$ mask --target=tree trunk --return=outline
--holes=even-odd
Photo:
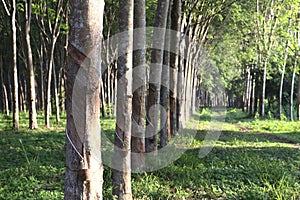
[[[55,41],[53,39],[55,38],[52,38],[51,46],[49,52],[50,50],[50,56],[48,61],[48,65],[47,82],[46,98],[45,107],[46,105],[45,112],[45,124],[48,129],[50,127],[50,123],[51,107],[51,85],[52,71],[53,65],[54,53]]]
[[[285,72],[286,64],[288,55],[289,43],[289,39],[286,43],[286,48],[284,54],[284,61],[282,70],[280,83],[279,94],[279,98],[278,109],[279,119],[281,119],[282,111],[282,99],[283,87]]]
[[[165,34],[164,48],[163,55],[163,59],[162,74],[161,78],[160,97],[160,102],[161,106],[160,113],[160,134],[159,132],[160,138],[160,148],[161,148],[165,147],[168,143],[168,139],[170,138],[170,132],[169,125],[170,127],[169,116],[170,116],[169,109],[170,104],[169,103],[169,81],[170,77],[169,76],[170,52],[170,48],[171,34],[168,30],[170,29],[171,21],[171,8],[172,0],[169,2],[169,6],[167,18],[167,22],[166,27],[167,31]]]
[[[172,38],[171,47],[170,47],[172,51],[171,53],[170,51],[170,68],[172,68],[172,70],[170,70],[170,132],[172,136],[176,136],[176,108],[177,92],[178,60],[178,54],[173,52],[178,52],[179,50],[180,30],[181,8],[181,0],[173,0],[172,10],[171,15],[171,29],[176,32],[175,38]]]
[[[60,87],[61,105],[62,111],[63,113],[66,109],[65,97],[66,87],[66,71],[68,56],[68,52],[69,36],[70,35],[66,34],[64,40],[65,38],[64,55],[65,55],[64,58],[65,60],[64,65],[61,72],[61,82]],[[67,24],[69,24],[69,14],[70,10],[68,5],[65,12],[66,17],[65,22]],[[69,3],[68,4],[69,6]]]
[[[54,81],[53,79],[54,87],[55,100],[56,114],[56,122],[59,123],[60,121],[60,112],[59,99],[58,92],[57,81],[55,68],[53,66],[53,77]]]
[[[248,114],[251,114],[252,97],[251,94],[252,96],[252,86],[253,88],[252,82],[253,84],[252,80],[253,78],[250,71],[249,70],[250,75],[249,80],[249,84],[248,97],[247,108]]]
[[[8,99],[7,90],[5,85],[3,82],[2,88],[4,97],[5,111],[6,116],[9,116],[10,113]]]
[[[265,95],[266,83],[267,69],[267,65],[268,63],[266,59],[264,62],[263,77],[262,90],[260,102],[260,116],[263,117],[265,116],[265,102],[264,102],[266,94]]]
[[[11,18],[12,34],[13,54],[13,126],[15,130],[18,130],[19,128],[19,97],[18,82],[18,78],[17,59],[17,53],[16,34],[16,0],[12,0],[12,9]]]
[[[100,91],[101,89],[100,94],[100,98],[101,104],[100,102],[101,106],[101,115],[104,119],[106,116],[105,101],[105,96],[104,92],[105,94],[104,87],[102,78],[101,76],[100,83],[100,88],[101,86]]]
[[[264,102],[266,95],[266,87],[267,67],[269,60],[271,49],[274,48],[273,45],[274,40],[273,38],[275,29],[277,24],[278,16],[275,16],[278,14],[279,10],[280,9],[278,9],[274,11],[274,7],[277,5],[274,6],[274,0],[272,0],[273,3],[269,4],[264,4],[265,8],[263,6],[262,14],[264,15],[261,17],[259,17],[260,11],[260,5],[259,0],[257,0],[256,3],[256,8],[257,16],[256,21],[258,33],[259,34],[255,36],[258,38],[263,38],[263,40],[259,42],[261,42],[262,43],[264,48],[262,49],[261,50],[258,44],[258,39],[256,41],[258,53],[258,63],[261,63],[262,58],[260,57],[264,56],[263,63],[263,78],[261,95],[260,104],[260,116],[263,117],[265,116],[265,102]],[[259,28],[263,28],[262,34]],[[266,33],[266,30],[270,31]],[[261,20],[263,21],[261,24]]]
[[[26,92],[25,86],[26,88],[26,83],[24,79],[24,84],[22,84],[21,80],[19,80],[20,92],[20,107],[22,111],[26,113],[27,108],[26,105],[26,99],[25,94],[26,94],[25,90]]]
[[[182,118],[183,118],[182,114],[183,96],[183,90],[182,86],[183,82],[183,70],[182,66],[183,66],[181,59],[179,57],[178,65],[178,69],[177,86],[177,94],[176,111],[176,124],[177,132],[180,132],[183,128]],[[207,95],[206,96],[206,100],[205,104],[209,103],[208,102],[208,95]],[[180,49],[179,51],[181,51]],[[206,93],[207,94],[207,91]]]
[[[59,101],[59,107],[61,108],[61,112],[64,113],[65,109],[65,81],[64,75],[65,73],[64,74],[65,69],[63,65],[62,69],[61,67],[59,71],[58,81],[58,85]]]
[[[52,70],[54,62],[54,53],[56,42],[60,32],[60,26],[61,20],[59,20],[59,17],[61,13],[62,9],[62,0],[58,0],[57,5],[57,7],[55,15],[55,22],[53,26],[54,27],[52,27],[49,21],[49,25],[51,33],[50,43],[49,56],[48,65],[47,84],[47,90],[45,116],[45,123],[46,127],[50,127],[51,104],[51,86]],[[57,115],[56,118],[57,120]]]
[[[94,199],[102,199],[103,169],[101,154],[101,143],[99,117],[99,106],[100,102],[99,97],[99,80],[100,76],[101,40],[103,24],[103,20],[104,0],[89,0],[85,1],[75,0],[70,0],[70,37],[68,49],[69,54],[68,58],[66,91],[67,95],[66,101],[67,111],[67,123],[66,132],[67,136],[66,157],[66,165],[64,199],[69,200],[79,199],[83,200]]]
[[[40,88],[41,92],[41,110],[44,111],[45,107],[45,96],[44,92],[45,94],[44,83],[44,45],[43,36],[41,35],[40,37],[42,41],[41,40],[40,53],[39,57],[40,65],[40,81],[41,81],[40,85],[41,89]]]
[[[132,110],[132,75],[131,71],[132,67],[132,59],[133,37],[132,33],[133,27],[133,15],[134,9],[133,0],[119,0],[119,7],[123,9],[119,9],[119,32],[124,32],[124,34],[120,35],[118,39],[119,40],[118,51],[119,55],[118,59],[117,90],[117,98],[116,127],[114,141],[114,153],[112,181],[113,183],[113,194],[116,195],[119,200],[132,200],[131,179],[131,155],[130,151],[131,145],[131,124],[132,116],[131,118]]]
[[[133,46],[134,44],[133,61],[133,87],[136,88],[133,92],[132,107],[132,128],[131,149],[133,154],[131,156],[132,169],[143,169],[145,160],[144,154],[145,150],[145,128],[144,124],[145,118],[145,99],[146,69],[146,32],[145,28],[146,24],[145,0],[135,0],[134,5],[134,29],[135,27],[134,39]]]
[[[26,50],[26,59],[28,71],[29,87],[28,91],[29,103],[29,127],[30,129],[34,129],[38,128],[37,118],[36,107],[36,97],[35,82],[34,65],[33,67],[32,53],[30,40],[31,16],[32,4],[32,0],[26,0],[25,3],[25,30]]]
[[[195,114],[197,106],[196,105],[196,96],[197,88],[198,80],[197,75],[197,71],[194,67],[194,70],[192,78],[192,91],[191,106],[191,114]]]
[[[297,89],[298,87],[297,92],[297,120],[300,121],[300,72],[298,75],[298,84]]]
[[[294,63],[293,73],[292,75],[291,88],[290,103],[290,118],[292,122],[294,119],[293,112],[293,108],[294,92],[294,81],[296,73],[297,67],[297,60],[298,58],[297,53],[299,52],[296,52]]]
[[[248,68],[246,69],[247,73],[247,82],[246,87],[245,98],[246,112],[249,113],[250,113],[250,109],[249,106],[250,102],[251,88],[251,79],[250,68]]]
[[[4,94],[3,87],[4,83],[3,76],[3,66],[1,46],[0,47],[0,53],[1,51],[0,56],[0,92],[1,90],[0,95],[0,107],[1,111],[3,111],[4,113],[5,108],[5,104],[4,97],[3,92]]]
[[[153,46],[154,48],[151,53],[151,62],[149,80],[149,92],[147,100],[147,115],[146,120],[147,118],[146,139],[145,141],[146,145],[146,152],[152,152],[157,153],[157,140],[158,120],[159,112],[158,108],[160,96],[161,76],[162,71],[163,55],[165,32],[169,4],[169,0],[158,0],[158,3],[155,18],[154,27],[155,27],[153,35]]]

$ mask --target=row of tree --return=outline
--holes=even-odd
[[[243,108],[251,114],[259,113],[263,117],[266,113],[283,118],[287,113],[283,108],[289,107],[290,119],[294,117],[293,102],[298,95],[297,104],[299,114],[300,90],[300,80],[298,64],[299,52],[299,0],[268,0],[264,1],[206,0],[199,1],[163,0],[152,1],[136,0],[102,1],[104,0],[40,1],[25,0],[20,2],[3,0],[0,9],[1,22],[0,33],[3,37],[0,47],[1,95],[0,109],[8,115],[12,109],[14,129],[19,129],[19,110],[29,113],[29,128],[33,129],[37,128],[37,111],[41,110],[45,118],[45,126],[50,127],[50,115],[55,112],[57,123],[60,119],[60,111],[67,110],[67,163],[65,189],[66,199],[91,198],[102,198],[103,170],[99,134],[99,116],[116,115],[116,129],[114,139],[113,179],[114,187],[113,193],[120,199],[132,199],[130,182],[131,170],[145,169],[145,153],[151,153],[155,156],[159,148],[165,147],[172,138],[182,130],[186,122],[198,106],[231,106]],[[149,41],[146,26],[153,27]],[[298,77],[298,86],[294,88],[294,81]],[[117,42],[111,39],[117,32]],[[140,156],[131,156],[132,152]]]
[[[226,16],[221,16],[222,26],[220,26],[218,21],[211,27],[207,41],[212,56],[218,67],[226,85],[229,105],[243,108],[253,115],[257,113],[262,117],[267,115],[272,117],[283,118],[289,118],[293,120],[295,116],[300,119],[299,107],[300,97],[299,61],[298,63],[300,43],[299,37],[300,25],[299,1],[277,1],[271,0],[265,1],[255,0],[233,5]],[[298,86],[295,87],[295,79],[298,79]],[[296,106],[294,104],[294,99],[298,100]]]
[[[298,75],[297,61],[299,45],[299,20],[298,1],[252,1],[247,2],[219,1],[183,2],[180,29],[183,35],[197,40],[210,54],[213,61],[209,66],[219,73],[226,89],[226,94],[222,94],[224,103],[230,106],[243,107],[253,114],[259,112],[262,117],[267,112],[279,117],[287,115],[294,119],[294,98],[300,92],[294,92],[294,80]],[[29,126],[32,130],[37,127],[36,115],[37,109],[44,112],[46,127],[50,126],[49,116],[55,112],[57,122],[60,122],[60,110],[64,111],[65,97],[65,73],[68,38],[68,2],[61,0],[59,1],[25,1],[19,2],[2,1],[0,12],[1,18],[0,30],[3,37],[0,48],[1,53],[0,60],[1,74],[0,78],[1,94],[0,109],[8,115],[13,110],[14,127],[18,130],[18,111],[29,111]],[[102,116],[115,114],[115,97],[117,70],[117,62],[109,63],[109,55],[101,61],[108,66],[102,76],[101,99],[101,110]],[[205,105],[217,104],[217,100],[212,93],[214,86],[212,77],[203,78],[206,74],[203,67],[198,73],[200,104]],[[118,32],[116,2],[108,1],[105,8],[103,37],[106,39]],[[156,1],[149,1],[146,6],[148,10],[146,16],[147,26],[153,26],[156,6]],[[115,54],[108,43],[104,43],[103,48],[107,55]],[[166,28],[172,27],[170,22]]]
[[[102,13],[104,2],[95,0],[70,2],[70,26],[67,74],[67,160],[65,191],[65,198],[70,199],[82,198],[93,199],[102,198],[103,168],[100,152],[101,142],[97,129],[99,125],[100,105],[115,103],[116,123],[114,139],[114,153],[112,159],[112,169],[113,193],[119,199],[132,199],[131,180],[131,170],[144,171],[149,168],[146,155],[157,156],[159,148],[164,148],[175,135],[179,134],[190,117],[198,106],[197,100],[201,95],[201,82],[198,77],[200,69],[207,74],[202,80],[209,80],[217,85],[211,87],[216,90],[206,94],[206,101],[215,105],[225,105],[225,100],[218,71],[209,69],[211,65],[208,55],[202,48],[211,23],[215,16],[230,5],[225,1],[210,5],[204,3],[175,0],[157,0],[151,40],[151,48],[147,48],[146,11],[146,5],[144,0],[119,1],[118,25],[117,46],[111,38],[100,43],[101,37],[100,32],[104,31],[104,35],[114,35],[112,28],[102,29]],[[102,56],[102,65],[103,75],[99,67],[101,54],[100,49],[104,50],[107,56]],[[109,13],[105,13],[104,17],[116,18]],[[198,18],[196,26],[192,25],[194,17]],[[97,82],[102,75],[102,85]],[[208,6],[213,10],[208,13]],[[195,12],[202,9],[202,14]],[[102,109],[103,116],[106,110]]]
[[[177,0],[169,1],[158,0],[154,20],[153,26],[160,29],[154,29],[151,48],[147,58],[145,24],[146,20],[145,1],[127,1],[119,0],[118,31],[126,34],[119,35],[117,51],[107,45],[104,49],[115,52],[118,59],[109,71],[115,71],[115,75],[107,74],[106,84],[110,86],[110,91],[101,91],[104,100],[111,104],[110,99],[115,99],[116,111],[116,127],[114,139],[113,171],[112,176],[114,186],[113,193],[120,199],[132,199],[131,184],[131,170],[138,168],[144,170],[145,160],[145,153],[150,153],[155,157],[159,148],[163,148],[174,135],[178,134],[197,106],[201,103],[205,105],[223,105],[227,103],[246,109],[250,114],[259,111],[261,117],[265,116],[265,104],[272,106],[269,97],[278,101],[278,116],[282,118],[282,102],[284,77],[289,55],[293,61],[291,92],[293,93],[293,83],[297,70],[297,57],[299,45],[298,3],[293,2],[257,1],[254,5],[224,1],[181,2]],[[99,158],[99,149],[95,151],[89,147],[93,146],[94,139],[72,146],[72,141],[80,141],[80,135],[74,127],[72,116],[73,110],[68,110],[68,125],[67,129],[71,136],[67,152],[70,158],[67,169],[66,196],[77,194],[94,198],[98,196],[101,198],[102,170],[101,159],[99,164],[94,164],[93,157]],[[90,91],[89,85],[94,83],[87,82],[85,96],[83,113],[85,113],[85,137],[93,138],[95,125],[98,121],[98,113],[89,108],[90,104],[97,105],[101,102],[97,95],[101,89]],[[80,39],[70,34],[76,48],[71,50],[74,55],[68,65],[71,74],[77,64],[82,63],[81,59],[86,57],[90,45],[98,44],[98,40],[88,41],[89,45],[85,46],[84,39],[87,33]],[[272,65],[280,67],[279,94],[272,95],[273,91],[266,93],[268,71]],[[192,43],[187,42],[185,36],[210,50],[215,63],[208,59],[204,52]],[[225,42],[225,50],[235,54],[226,58],[217,51],[223,52]],[[74,26],[75,32],[95,29],[91,28]],[[170,28],[179,33],[172,37],[165,28]],[[241,15],[245,13],[247,17],[241,19],[236,16],[230,18],[231,14]],[[227,96],[219,85],[223,82],[228,92]],[[94,70],[89,71],[90,64],[86,70],[91,77],[95,76]],[[81,188],[79,194],[69,188],[75,185],[76,189]],[[74,160],[80,162],[80,155],[84,165],[74,164]],[[80,166],[78,174],[74,174],[75,170],[68,170]],[[138,28],[141,30],[136,35],[130,31]],[[97,175],[95,179],[88,179],[91,173]],[[78,3],[77,9],[83,9],[82,4]],[[220,20],[229,27],[220,26]],[[141,86],[136,90],[131,89],[136,85]],[[132,153],[139,153],[138,157],[132,155]],[[288,53],[291,48],[294,54]],[[228,16],[229,20],[221,19]],[[89,34],[96,34],[92,30]],[[146,71],[149,63],[149,72]],[[175,53],[170,50],[175,48]],[[276,72],[272,75],[275,79]],[[73,90],[72,86],[67,91]],[[200,100],[197,105],[196,99]],[[91,36],[87,38],[98,38]],[[160,103],[161,109],[157,107]],[[224,39],[224,43],[219,42]],[[73,85],[72,81],[68,85]],[[78,55],[83,53],[82,57]],[[214,24],[213,28],[209,29]]]
[[[56,113],[56,121],[60,122],[60,109],[64,109],[64,69],[66,64],[67,26],[66,27],[68,10],[67,3],[61,0],[52,2],[46,1],[39,1],[35,2],[29,1],[21,1],[19,2],[15,1],[2,1],[2,6],[0,11],[1,19],[0,30],[3,37],[0,48],[1,54],[0,53],[1,87],[2,87],[0,108],[8,115],[11,109],[13,112],[13,122],[15,130],[19,128],[19,110],[29,113],[29,128],[34,129],[38,127],[37,118],[37,110],[44,110],[45,120],[45,124],[48,128],[50,125],[49,117],[54,109]],[[51,107],[52,97],[55,101],[55,109]]]

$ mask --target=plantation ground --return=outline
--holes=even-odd
[[[247,118],[246,114],[238,110],[228,110],[225,122],[215,122],[218,126],[222,126],[222,133],[213,150],[204,158],[199,158],[199,150],[209,127],[211,127],[210,117],[212,113],[209,109],[202,109],[199,113],[201,121],[193,119],[188,124],[199,123],[198,132],[191,144],[190,149],[185,152],[181,158],[165,168],[151,173],[133,174],[132,179],[132,186],[134,199],[249,199],[300,199],[300,146],[300,123],[274,120],[258,120]],[[41,128],[32,132],[26,129],[26,115],[22,116],[22,129],[17,133],[10,129],[10,119],[1,114],[0,136],[0,199],[63,199],[64,174],[65,160],[64,145],[65,141],[64,128],[65,122],[50,130]],[[112,186],[110,169],[105,166],[104,177],[105,181],[104,188],[104,199],[112,199],[111,192]],[[108,135],[113,134],[114,124],[114,119],[105,119],[101,121],[103,131]],[[40,127],[42,127],[42,116],[40,116]],[[217,112],[212,114],[218,116]]]

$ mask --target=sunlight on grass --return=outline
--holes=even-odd
[[[134,199],[245,199],[300,199],[300,193],[300,155],[299,146],[267,137],[262,133],[274,134],[284,137],[296,142],[300,141],[299,122],[293,122],[270,120],[259,121],[248,118],[246,114],[238,110],[227,110],[226,122],[211,122],[211,115],[219,115],[207,109],[203,109],[186,124],[186,131],[192,131],[196,127],[197,135],[192,141],[189,149],[177,160],[165,168],[151,173],[132,174],[132,187]],[[64,129],[65,119],[57,126],[52,118],[53,128],[47,129],[43,127],[43,117],[39,116],[40,129],[33,131],[27,130],[27,120],[22,120],[21,128],[19,132],[12,131],[10,122],[10,118],[0,115],[1,122],[0,129],[0,150],[2,154],[0,158],[0,199],[63,199],[65,160],[65,151],[64,147],[65,141]],[[222,127],[222,133],[211,152],[205,157],[200,159],[198,155],[207,131],[212,127]],[[112,189],[111,170],[105,166],[104,175],[104,199],[113,199],[111,193]],[[114,136],[115,119],[111,118],[101,119],[102,132],[112,140]]]

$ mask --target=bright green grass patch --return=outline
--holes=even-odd
[[[291,141],[296,143],[300,143],[300,122],[296,121],[292,122],[293,121],[270,120],[252,120],[254,121],[240,122],[237,124],[240,126],[246,128],[251,132],[256,133],[264,133],[273,134],[283,138],[285,138]]]
[[[219,113],[213,113],[209,110],[203,110],[187,123],[187,130],[197,127],[198,133],[192,141],[191,148],[184,153],[179,159],[165,168],[154,172],[132,175],[132,187],[134,199],[250,199],[300,199],[300,154],[299,147],[267,138],[257,132],[262,129],[259,124],[263,125],[265,121],[252,120],[238,110],[227,110],[226,122],[209,121],[213,119],[222,119]],[[0,124],[0,150],[1,154],[0,161],[0,199],[63,199],[65,160],[65,145],[64,120],[57,128],[47,129],[43,128],[43,119],[40,115],[39,119],[40,129],[32,131],[26,129],[27,120],[24,120],[20,131],[16,133],[9,128],[8,120]],[[208,129],[217,129],[221,127],[224,130],[210,153],[204,158],[199,159],[199,152]],[[105,166],[104,175],[104,199],[113,199],[111,193],[112,189],[111,170]],[[115,120],[110,118],[101,119],[101,127],[104,133],[112,140],[114,136]],[[292,124],[282,126],[278,129],[272,128],[274,134],[278,130],[280,135],[290,133]],[[245,133],[239,131],[239,127],[253,129],[256,125],[258,130]],[[278,126],[277,122],[269,120],[269,126]],[[300,139],[299,134],[294,134],[295,141]],[[0,115],[1,122],[5,117]],[[285,133],[285,126],[289,128]]]

